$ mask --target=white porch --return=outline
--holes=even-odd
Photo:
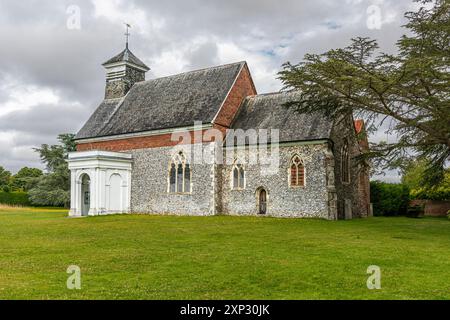
[[[91,216],[126,213],[130,213],[131,184],[132,154],[101,151],[86,151],[84,152],[74,152],[69,154],[68,161],[71,172],[71,207],[69,216],[74,217]]]

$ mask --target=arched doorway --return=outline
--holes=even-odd
[[[91,183],[89,175],[85,174],[84,174],[81,179],[81,210],[82,216],[87,216],[89,215],[90,205],[90,195],[91,197],[90,190],[90,183]]]
[[[266,215],[267,213],[267,192],[264,188],[260,188],[258,194],[258,214],[261,215]]]

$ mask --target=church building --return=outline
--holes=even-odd
[[[71,205],[70,216],[75,217],[125,213],[205,216],[222,215],[315,218],[334,220],[368,216],[370,209],[369,175],[367,170],[353,159],[369,148],[362,121],[356,121],[350,116],[334,121],[321,114],[301,114],[285,105],[299,96],[296,91],[258,94],[247,63],[240,62],[193,71],[146,81],[145,73],[150,69],[130,51],[127,45],[125,50],[103,64],[106,70],[106,87],[104,99],[76,136],[77,152],[70,153],[68,161],[71,172]]]

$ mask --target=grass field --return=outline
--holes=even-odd
[[[374,218],[370,219],[333,222],[314,220],[226,217],[162,217],[130,215],[72,219],[66,217],[66,212],[46,209],[14,209],[2,208],[0,212],[0,299],[450,299],[450,221],[441,219]],[[66,289],[67,271],[68,265],[78,265],[81,269],[82,289],[73,291]],[[371,265],[380,266],[382,273],[382,290],[367,290],[367,268]]]

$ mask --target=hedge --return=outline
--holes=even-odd
[[[373,203],[374,215],[379,216],[391,216],[406,215],[408,212],[408,208],[410,200],[410,193],[409,189],[406,185],[400,184],[392,184],[376,181],[371,183],[371,202]]]
[[[433,188],[429,189],[421,188],[423,189],[415,189],[411,190],[411,198],[415,200],[429,200],[446,201],[450,200],[450,188],[446,186],[442,186],[442,187]]]
[[[6,192],[0,191],[0,204],[12,205],[23,206],[30,206],[31,204],[27,193],[25,192]]]

